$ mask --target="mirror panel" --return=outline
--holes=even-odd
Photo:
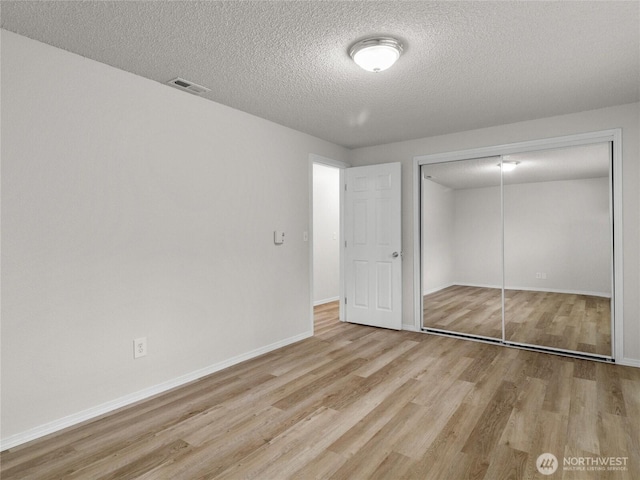
[[[505,305],[505,341],[606,356],[611,355],[612,241],[611,228],[611,143],[596,144],[511,155],[503,158],[504,163],[514,162],[515,168],[511,171],[503,170]]]
[[[490,157],[443,163],[422,165],[421,209],[422,215],[422,258],[423,328],[502,340],[502,238],[500,157]]]

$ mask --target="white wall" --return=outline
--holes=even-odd
[[[46,432],[147,392],[312,334],[309,249],[301,233],[309,229],[309,153],[344,161],[349,153],[345,149],[270,122],[2,30],[2,447]],[[147,336],[149,355],[134,361],[132,339]],[[287,233],[285,245],[275,247],[272,234],[277,228]]]
[[[640,255],[640,103],[625,105],[475,130],[372,147],[361,148],[351,151],[350,163],[355,166],[402,161],[403,177],[403,322],[406,328],[415,328],[414,310],[413,271],[413,158],[417,156],[505,144],[617,128],[622,128],[623,182],[623,192],[624,296],[624,332],[617,332],[624,338],[621,359],[626,363],[640,366]]]
[[[611,234],[609,206],[609,178],[604,178],[506,185],[504,191],[505,225],[505,284],[507,288],[577,293],[610,297],[612,281],[611,274]],[[536,273],[544,273],[547,278],[537,278]]]
[[[611,242],[609,218],[609,189],[608,178],[574,180],[504,185],[504,205],[505,287],[511,289],[550,291],[607,296],[611,296]],[[454,229],[449,237],[454,261],[453,284],[502,288],[502,227],[500,186],[474,189],[455,190]],[[537,273],[544,273],[547,278],[537,278]],[[449,208],[445,202],[441,208]]]
[[[320,164],[313,164],[313,290],[314,305],[335,301],[339,299],[340,269],[339,247],[340,231],[340,169]]]
[[[502,284],[502,237],[501,214],[501,195],[499,186],[485,188],[456,190],[454,196],[455,205],[453,242],[454,248],[454,279],[456,284],[460,285],[483,286],[500,288]]]

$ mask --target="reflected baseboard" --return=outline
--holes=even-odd
[[[458,285],[459,284],[454,283],[450,283],[448,284],[447,284],[431,288],[423,292],[423,295],[427,295],[435,293],[450,287]]]
[[[510,286],[505,288],[505,290],[524,291],[542,292],[555,293],[576,295],[593,296],[611,299],[612,295],[610,292],[600,292],[560,289],[532,287]]]
[[[513,286],[506,286],[504,290],[517,291],[524,291],[541,292],[556,293],[578,295],[593,296],[607,298],[611,298],[612,294],[609,292],[602,292],[586,291],[566,289],[559,289],[539,287]],[[488,284],[482,284],[459,282],[455,282],[453,283],[437,287],[424,291],[423,295],[429,295],[454,286],[483,288],[502,289],[502,285]]]

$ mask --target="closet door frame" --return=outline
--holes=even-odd
[[[610,222],[612,235],[611,274],[612,284],[611,319],[612,350],[611,357],[602,358],[598,355],[584,355],[579,352],[572,353],[564,351],[554,352],[560,354],[606,360],[620,361],[623,357],[623,264],[622,205],[622,133],[620,128],[579,134],[506,144],[442,153],[418,156],[414,157],[413,178],[414,246],[414,318],[416,331],[423,331],[423,312],[422,235],[421,166],[432,164],[499,156],[608,142],[612,143],[612,156]],[[504,341],[504,330],[502,344],[523,348],[527,347]],[[542,346],[540,350],[553,351]],[[504,310],[503,312],[503,330],[504,328]],[[474,340],[483,341],[482,337]]]

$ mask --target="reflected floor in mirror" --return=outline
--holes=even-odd
[[[455,285],[424,296],[423,307],[423,326],[427,328],[434,328],[454,332],[498,339],[502,339],[502,302],[501,289],[495,288],[485,288]]]
[[[611,354],[611,323],[609,298],[574,294],[513,290],[505,290],[505,322],[506,340],[521,343],[607,356]],[[501,289],[455,285],[424,296],[424,327],[454,332],[501,339]]]

